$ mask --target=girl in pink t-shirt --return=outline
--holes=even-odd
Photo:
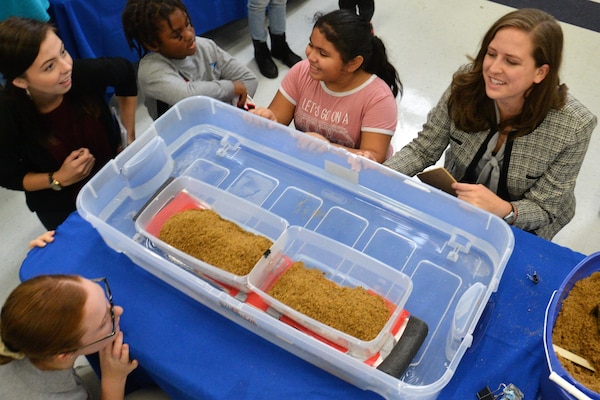
[[[397,106],[395,98],[403,89],[396,70],[388,60],[384,45],[380,39],[372,34],[369,22],[347,10],[336,10],[318,18],[313,28],[306,50],[307,59],[295,65],[284,78],[280,88],[268,108],[257,108],[255,113],[287,125],[293,120],[297,129],[344,148],[351,152],[382,163],[391,153],[390,143],[397,124]]]

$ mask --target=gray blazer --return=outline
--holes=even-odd
[[[559,110],[551,110],[541,124],[532,132],[515,140],[506,148],[503,169],[498,186],[507,188],[506,200],[514,203],[519,211],[515,226],[549,240],[574,217],[575,209],[575,183],[593,131],[597,123],[597,118],[575,98],[569,94],[565,106]],[[466,171],[488,136],[490,131],[470,133],[459,130],[448,116],[447,104],[450,93],[449,87],[436,106],[429,112],[426,122],[416,138],[393,155],[384,164],[406,175],[412,176],[437,162],[445,150],[445,167],[459,181],[464,178]]]

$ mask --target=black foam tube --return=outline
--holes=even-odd
[[[402,335],[390,353],[377,368],[382,371],[397,378],[401,377],[409,366],[425,339],[428,333],[428,327],[425,322],[411,315],[409,319]]]

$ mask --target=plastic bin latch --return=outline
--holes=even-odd
[[[449,261],[453,261],[454,262],[458,261],[459,256],[461,252],[467,254],[469,253],[471,246],[471,241],[467,238],[463,236],[455,234],[451,236],[446,246],[449,250],[449,251],[446,257]]]
[[[217,156],[231,158],[235,157],[235,156],[240,149],[240,145],[238,140],[230,136],[226,136],[221,139],[220,144],[221,147],[216,151]]]

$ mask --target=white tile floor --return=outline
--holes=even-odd
[[[429,110],[449,83],[452,74],[458,66],[466,62],[466,56],[476,52],[481,38],[491,23],[512,8],[481,0],[436,0],[424,2],[420,0],[377,0],[373,23],[375,32],[386,44],[390,58],[400,73],[404,86],[404,96],[399,105],[399,124],[392,143],[397,149],[415,137]],[[596,128],[577,183],[576,193],[578,204],[575,218],[554,238],[554,242],[588,255],[600,250],[600,188],[596,155],[600,150],[600,128]],[[28,241],[44,231],[36,216],[26,209],[23,193],[10,191],[0,188],[0,219],[2,228],[0,235],[0,301],[3,302],[8,293],[18,282],[18,269],[28,250]],[[600,117],[600,33],[562,23],[565,39],[565,46],[562,79],[569,86],[571,93],[586,105],[596,115]],[[240,20],[207,34],[221,46],[255,71],[260,80],[258,91],[254,98],[258,105],[268,105],[287,69],[280,62],[280,77],[270,80],[261,76],[253,60],[253,51],[245,20]],[[313,14],[318,11],[326,12],[337,8],[337,0],[289,0],[287,37],[291,48],[302,56],[312,25]],[[141,132],[150,123],[142,105],[139,110],[137,131]]]

